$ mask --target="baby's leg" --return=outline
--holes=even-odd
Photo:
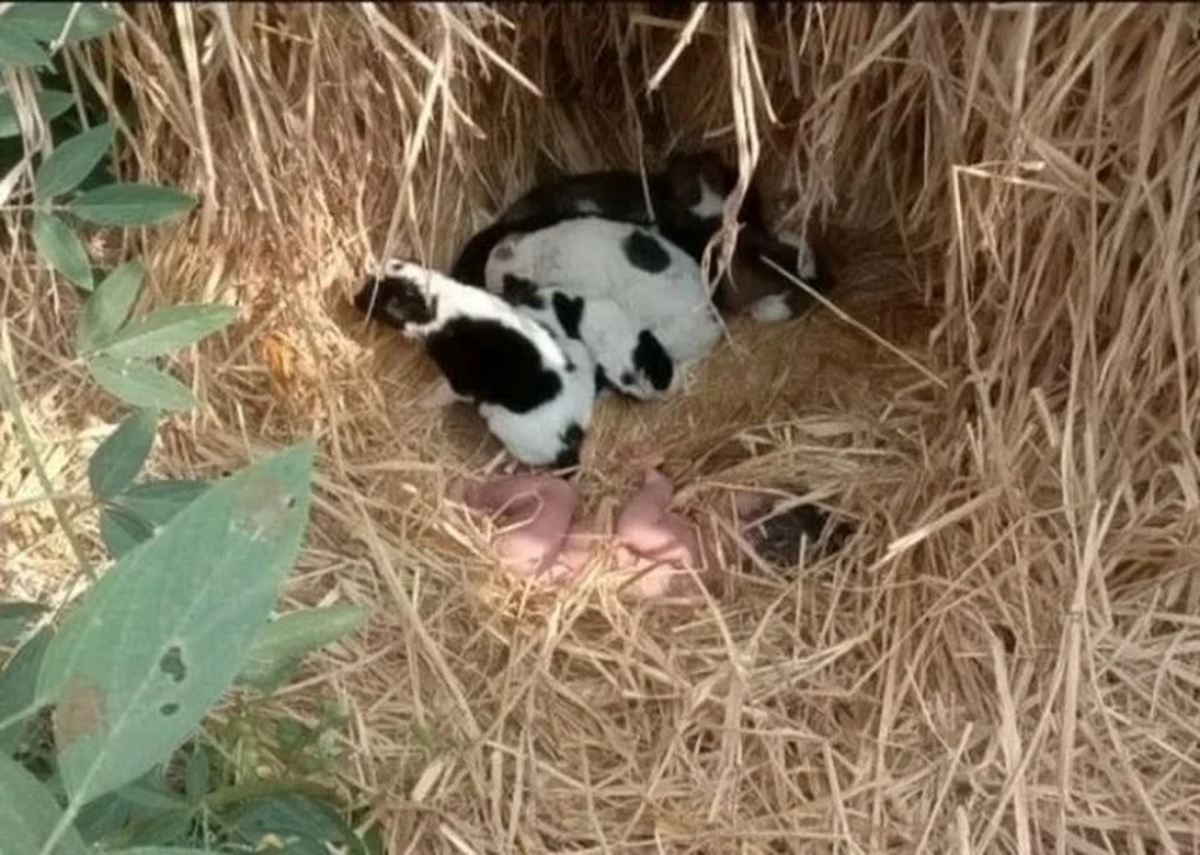
[[[647,558],[667,564],[674,564],[699,568],[701,561],[698,538],[694,527],[680,515],[666,511],[674,493],[670,482],[659,472],[650,469],[646,475],[643,487],[627,503],[619,516],[616,533],[618,538],[633,551]]]
[[[517,562],[530,572],[540,573],[554,564],[573,516],[577,497],[574,488],[565,480],[543,476],[515,476],[494,479],[484,482],[469,482],[456,485],[451,491],[451,498],[460,501],[472,509],[489,514],[499,513],[498,524],[514,526],[499,533],[493,545],[501,557]]]

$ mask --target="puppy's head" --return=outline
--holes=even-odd
[[[425,324],[432,320],[436,312],[436,298],[433,289],[436,273],[415,262],[402,259],[389,259],[384,265],[382,275],[368,277],[354,300],[355,307],[369,317],[405,331],[414,325]]]

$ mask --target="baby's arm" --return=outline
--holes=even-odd
[[[490,514],[500,513],[499,523],[513,526],[500,532],[495,539],[494,548],[502,558],[518,562],[526,571],[536,575],[546,571],[555,564],[574,513],[577,497],[574,488],[565,480],[544,476],[515,476],[492,479],[484,482],[465,482],[453,489],[451,496],[474,510]]]
[[[643,486],[624,507],[618,520],[616,533],[619,539],[632,550],[645,557],[667,564],[676,564],[698,568],[701,560],[697,535],[693,526],[684,517],[666,510],[673,496],[673,488],[667,478],[655,470],[648,470]]]

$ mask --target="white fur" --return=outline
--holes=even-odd
[[[495,246],[486,265],[485,279],[487,290],[502,294],[505,274],[514,274],[574,296],[610,299],[629,315],[636,329],[650,328],[674,361],[677,370],[706,356],[721,338],[721,324],[709,296],[698,264],[690,256],[652,230],[632,224],[588,217],[568,220],[535,232],[510,236]],[[652,274],[631,264],[623,250],[622,242],[638,229],[651,233],[671,258],[667,269]],[[506,246],[511,253],[499,251]]]
[[[410,262],[389,260],[385,266],[386,275],[423,282],[426,296],[437,296],[433,320],[425,324],[410,324],[405,333],[408,337],[425,338],[439,330],[455,317],[464,316],[493,320],[520,333],[534,344],[546,365],[552,370],[565,368],[567,360],[560,346],[545,328],[517,312],[506,302],[493,294],[459,282],[437,271]]]
[[[583,198],[578,201],[575,206],[577,212],[583,214],[602,214],[601,206],[595,201],[589,198]]]
[[[712,189],[704,180],[700,178],[701,200],[688,209],[692,214],[702,219],[709,219],[722,216],[725,198]]]
[[[644,401],[677,391],[680,373],[674,370],[670,388],[661,391],[635,366],[634,357],[641,329],[621,306],[612,300],[601,298],[584,298],[584,304],[579,326],[580,339],[596,364],[603,368],[610,383],[624,393]],[[517,308],[551,330],[559,341],[568,339],[553,308],[552,297],[557,289],[540,288],[537,293],[545,302],[545,308],[538,309],[522,304]],[[627,373],[635,378],[632,384],[623,383],[620,378]]]
[[[557,374],[562,382],[562,389],[555,397],[525,413],[515,413],[496,403],[480,402],[477,409],[493,434],[517,460],[534,467],[553,463],[563,449],[562,434],[575,423],[585,432],[589,425],[595,396],[595,367],[585,348],[577,342],[557,339],[544,327],[518,312],[504,300],[483,290],[460,283],[440,273],[409,262],[390,261],[387,266],[387,275],[424,283],[426,297],[436,297],[434,320],[422,325],[410,325],[407,335],[423,340],[436,335],[452,318],[465,316],[491,320],[517,331],[534,344],[547,368]],[[438,405],[461,399],[446,383],[444,388],[437,389],[425,403]]]
[[[588,428],[595,397],[595,366],[585,347],[578,341],[566,339],[561,342],[562,348],[574,366],[574,370],[558,372],[564,386],[558,395],[546,403],[526,413],[515,413],[505,408],[489,404],[481,404],[478,409],[491,431],[514,457],[528,465],[539,466],[552,464],[563,448],[561,434],[572,424],[578,424],[585,433]]]
[[[792,317],[792,310],[788,307],[784,294],[773,294],[761,298],[751,305],[750,313],[754,320],[761,323],[776,323],[788,320]]]

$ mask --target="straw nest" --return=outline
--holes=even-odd
[[[98,234],[96,246],[117,256],[136,240],[152,268],[149,303],[218,299],[241,307],[240,323],[179,360],[204,406],[165,425],[151,468],[178,476],[213,476],[281,444],[313,435],[322,450],[309,538],[288,593],[288,605],[354,601],[374,608],[366,630],[311,659],[307,676],[270,702],[304,718],[330,693],[350,716],[338,786],[373,806],[393,853],[606,852],[1186,852],[1200,847],[1200,596],[1196,422],[1200,332],[1196,205],[1200,155],[1200,19],[1191,5],[730,6],[702,4],[387,7],[373,5],[131,5],[129,27],[72,63],[102,91],[128,80],[140,120],[121,162],[122,173],[198,192],[203,206],[183,224],[138,235]],[[632,442],[653,441],[690,501],[715,484],[784,483],[843,510],[860,528],[841,555],[806,563],[791,580],[764,572],[746,577],[731,600],[688,612],[626,608],[594,585],[551,598],[495,572],[481,545],[482,528],[440,504],[447,476],[485,467],[498,450],[470,418],[412,408],[435,373],[414,347],[366,326],[348,303],[369,263],[393,249],[445,266],[457,245],[520,191],[551,172],[655,165],[672,149],[705,145],[755,171],[779,224],[810,231],[833,259],[841,284],[828,305],[779,328],[736,322],[687,395],[666,404],[603,403],[585,453],[587,502],[602,506],[632,484],[623,464]],[[120,413],[71,359],[76,297],[13,250],[5,258],[5,347],[52,478],[64,494],[86,492],[85,459]],[[4,516],[5,586],[10,594],[47,599],[66,597],[74,564],[46,503],[24,502]],[[8,439],[0,463],[5,502],[39,495]],[[98,556],[95,520],[78,520]]]

